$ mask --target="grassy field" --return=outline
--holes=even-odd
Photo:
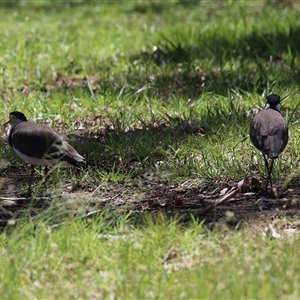
[[[296,299],[300,297],[298,252],[299,244],[299,192],[297,175],[299,166],[299,137],[300,23],[300,2],[296,1],[97,1],[0,1],[0,119],[3,124],[12,110],[23,111],[28,119],[47,124],[68,137],[70,142],[88,162],[82,173],[72,169],[53,169],[50,183],[45,191],[41,170],[36,178],[33,198],[24,200],[20,197],[28,182],[29,169],[13,152],[6,142],[6,128],[1,125],[0,162],[0,202],[1,248],[0,299],[90,299],[105,298],[150,299],[251,298]],[[212,203],[228,188],[247,176],[264,182],[266,174],[261,154],[250,144],[248,133],[250,120],[265,104],[265,96],[277,92],[283,99],[282,113],[289,125],[290,139],[287,147],[275,165],[273,174],[278,190],[290,178],[284,186],[282,199],[264,199],[273,210],[255,211],[254,204],[261,200],[258,195],[251,197],[250,208],[234,202],[215,211],[208,217],[198,218],[205,201]]]

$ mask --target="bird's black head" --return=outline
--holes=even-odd
[[[274,109],[280,112],[281,105],[280,104],[280,96],[279,96],[276,94],[269,94],[271,95],[267,96],[267,101],[266,108],[269,108]]]
[[[11,119],[9,120],[15,119],[19,119],[23,121],[27,121],[27,119],[25,115],[21,112],[16,111],[12,111],[14,112],[11,112],[9,118]]]

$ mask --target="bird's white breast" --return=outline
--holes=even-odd
[[[10,134],[10,133],[13,127],[10,123],[9,126],[7,130],[7,135],[9,138]]]

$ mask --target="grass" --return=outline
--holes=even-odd
[[[198,298],[264,298],[297,297],[299,293],[297,254],[300,239],[296,236],[274,240],[269,237],[265,230],[259,227],[254,230],[249,228],[232,234],[223,229],[212,232],[208,231],[200,224],[195,222],[186,227],[175,220],[167,221],[161,216],[156,219],[145,218],[145,226],[135,227],[129,216],[118,217],[117,223],[110,215],[103,213],[91,222],[79,221],[70,221],[62,227],[51,229],[48,224],[41,221],[36,229],[31,221],[22,227],[17,227],[10,236],[2,235],[0,243],[3,250],[2,265],[5,272],[1,272],[1,295],[3,299],[40,297],[50,299],[65,298],[110,298],[114,297],[127,298],[181,298],[185,299]]]
[[[157,187],[171,189],[187,182],[195,182],[198,194],[228,187],[246,176],[265,177],[262,155],[250,145],[248,134],[250,119],[265,105],[265,96],[274,91],[284,99],[282,112],[289,125],[290,135],[289,144],[275,165],[274,178],[279,184],[297,172],[299,152],[298,100],[300,28],[298,1],[260,1],[247,3],[243,1],[129,1],[125,2],[61,1],[20,1],[0,1],[0,95],[0,119],[5,122],[10,111],[21,110],[31,120],[49,125],[69,138],[70,142],[86,159],[88,167],[83,171],[55,169],[50,188],[53,194],[65,193],[45,203],[20,203],[20,211],[11,203],[1,204],[1,216],[12,220],[0,236],[2,259],[0,294],[2,299],[23,298],[293,298],[299,298],[297,252],[299,241],[298,235],[288,235],[287,227],[298,227],[297,222],[283,213],[274,221],[265,215],[256,223],[238,225],[233,229],[227,226],[210,230],[196,218],[186,222],[181,214],[171,219],[163,215],[143,214],[130,208],[131,203],[140,202],[149,190],[155,192]],[[1,185],[8,186],[9,194],[17,196],[24,183],[18,183],[18,172],[29,173],[5,141],[6,128],[1,127],[0,161]],[[98,210],[104,203],[112,207],[91,218],[80,219],[87,211]],[[283,238],[273,239],[266,227],[273,222]],[[297,175],[285,188],[297,190]],[[40,182],[35,190],[38,195],[44,187]]]

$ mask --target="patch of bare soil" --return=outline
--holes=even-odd
[[[30,173],[26,167],[19,168],[11,168],[8,173],[4,174],[0,177],[0,226],[3,227],[8,224],[13,223],[24,214],[33,216],[37,215],[50,205],[52,201],[59,201],[61,205],[73,210],[79,208],[81,217],[89,217],[102,211],[106,208],[110,208],[118,212],[131,212],[135,215],[152,214],[162,212],[169,216],[179,216],[183,221],[189,221],[193,217],[205,222],[210,226],[223,223],[235,227],[242,223],[253,223],[257,221],[275,219],[283,216],[294,217],[300,216],[300,188],[289,188],[277,199],[268,192],[244,192],[235,185],[221,190],[213,191],[201,190],[199,180],[193,180],[187,181],[181,184],[170,184],[149,179],[141,178],[125,183],[117,183],[99,182],[97,187],[95,183],[81,182],[75,186],[70,184],[64,186],[53,196],[46,196],[45,191],[41,189],[42,196],[35,196],[31,198],[21,197],[22,191],[28,182]],[[40,182],[41,178],[37,175],[34,179],[36,183]],[[86,214],[81,214],[83,206]]]

